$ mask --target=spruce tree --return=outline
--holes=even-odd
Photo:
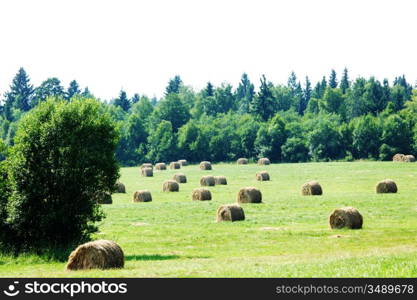
[[[342,91],[343,94],[345,94],[348,89],[349,89],[350,85],[348,74],[348,71],[346,67],[343,72],[343,75],[340,83],[340,87]]]
[[[260,116],[263,120],[267,120],[274,114],[275,110],[275,103],[273,95],[271,89],[272,84],[267,82],[265,75],[262,75],[261,80],[260,78],[261,83],[260,90],[257,95],[252,102],[250,108],[251,112],[255,114]]]
[[[70,100],[73,96],[77,95],[80,95],[81,93],[81,89],[80,91],[79,85],[76,80],[72,80],[70,83],[66,93],[66,99]]]
[[[123,90],[121,90],[119,94],[119,97],[114,100],[114,105],[121,107],[124,111],[128,111],[130,107],[130,102],[125,91]]]
[[[167,87],[166,86],[166,90],[165,94],[167,95],[171,93],[175,93],[178,94],[180,90],[182,83],[182,81],[179,75],[176,75],[174,78],[170,79],[170,80]]]
[[[332,88],[336,88],[338,85],[337,77],[336,73],[334,69],[332,69],[331,72],[329,80],[329,86]]]

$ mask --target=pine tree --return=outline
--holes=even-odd
[[[10,91],[6,92],[5,96],[4,115],[7,120],[12,120],[12,108],[16,108],[23,111],[27,111],[31,108],[31,104],[32,98],[34,91],[33,87],[30,83],[30,79],[24,69],[20,68],[14,78],[10,87]]]
[[[306,76],[305,81],[305,87],[303,91],[302,92],[302,101],[300,104],[299,114],[302,115],[303,115],[306,108],[311,98],[312,92],[311,83],[308,77],[309,76]]]
[[[298,85],[297,78],[297,77],[294,71],[292,71],[288,79],[287,85],[291,90],[293,93],[293,97],[296,90]]]
[[[66,95],[66,99],[71,99],[73,96],[81,94],[81,90],[79,89],[79,85],[76,80],[72,80],[74,81],[71,81],[67,90]]]
[[[175,93],[178,94],[180,90],[182,83],[182,81],[179,75],[176,75],[174,78],[170,79],[170,80],[167,87],[166,86],[166,90],[165,94],[167,95],[171,93]]]
[[[120,106],[124,111],[128,111],[130,107],[130,102],[125,91],[123,90],[121,90],[119,94],[119,97],[114,100],[114,105],[116,106]]]
[[[336,73],[334,69],[332,69],[331,72],[329,80],[329,86],[332,88],[336,88],[338,85],[337,77]]]
[[[84,97],[89,98],[94,98],[94,96],[90,91],[88,87],[85,87],[82,93],[80,94]]]
[[[340,87],[342,91],[343,94],[345,94],[348,89],[349,89],[350,85],[348,74],[348,71],[346,67],[345,68],[343,72],[343,75],[340,83]]]
[[[265,75],[262,75],[261,80],[260,78],[261,83],[260,90],[258,94],[254,99],[251,104],[250,108],[251,112],[260,116],[263,120],[267,120],[274,114],[275,110],[274,104],[275,103],[271,89],[272,84],[266,81]]]
[[[203,96],[207,98],[207,97],[211,97],[214,96],[214,88],[212,84],[210,83],[212,82],[208,82],[205,89],[203,91]]]

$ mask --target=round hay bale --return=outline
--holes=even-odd
[[[237,195],[237,202],[240,203],[262,203],[262,194],[260,190],[254,187],[245,187],[240,190]]]
[[[237,160],[237,164],[240,165],[244,165],[248,164],[248,159],[246,158],[240,158]]]
[[[187,179],[185,174],[179,173],[176,174],[175,173],[172,179],[179,183],[187,183]]]
[[[177,161],[179,162],[181,166],[187,166],[188,164],[187,160],[183,159]]]
[[[256,179],[259,181],[269,181],[270,179],[269,173],[266,171],[261,171],[256,173]]]
[[[169,164],[171,170],[172,169],[180,169],[181,167],[180,163],[178,162],[172,162]]]
[[[194,189],[192,193],[192,200],[198,200],[202,201],[207,200],[211,200],[212,198],[210,190],[203,188],[196,188],[198,189]]]
[[[203,186],[215,186],[215,180],[214,176],[210,176],[212,175],[208,176],[205,176],[201,177],[200,181],[200,185]]]
[[[387,179],[377,183],[376,188],[376,193],[397,193],[398,189],[396,184],[393,180]]]
[[[152,197],[150,191],[146,190],[137,190],[133,195],[133,202],[150,202],[152,201]]]
[[[343,208],[335,209],[329,217],[329,221],[331,229],[338,229],[346,227],[346,228],[353,229],[358,229],[362,228],[363,221],[363,217],[362,216],[356,208],[350,207],[347,207]]]
[[[214,176],[216,186],[217,185],[227,185],[227,180],[225,176]]]
[[[302,195],[322,195],[323,193],[321,185],[316,181],[310,181],[302,185]]]
[[[142,176],[149,177],[153,177],[153,169],[148,167],[143,168],[141,170]]]
[[[163,183],[163,191],[166,192],[178,192],[179,190],[179,185],[176,181],[172,180],[168,180]]]
[[[153,168],[153,165],[150,163],[144,163],[141,165],[141,169],[146,168]]]
[[[110,193],[106,192],[100,192],[96,194],[97,203],[100,204],[112,204],[112,197]]]
[[[228,221],[232,221],[230,222],[236,221],[245,220],[245,216],[244,211],[242,207],[236,204],[226,204],[228,205],[223,205],[218,208],[217,213],[217,222]]]
[[[406,155],[403,157],[403,161],[406,162],[415,162],[415,157],[412,155]]]
[[[395,162],[403,162],[404,158],[405,155],[403,154],[398,153],[394,155],[392,160]]]
[[[270,160],[267,158],[260,158],[258,161],[258,165],[270,165]]]
[[[155,164],[155,169],[158,170],[166,170],[167,168],[166,164],[164,163],[159,163]]]
[[[126,193],[126,189],[124,184],[118,181],[118,183],[117,181],[114,188],[114,192],[117,193]]]
[[[212,170],[212,167],[210,162],[206,161],[202,161],[199,166],[201,170]]]
[[[83,244],[79,246],[70,254],[66,267],[67,270],[80,270],[97,269],[101,269],[124,268],[124,255],[123,251],[119,245],[112,241],[106,240],[98,240]]]

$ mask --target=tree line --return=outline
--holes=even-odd
[[[275,84],[262,75],[257,90],[247,74],[243,74],[237,88],[227,83],[216,86],[209,82],[200,92],[186,85],[178,75],[169,80],[163,97],[158,99],[136,94],[130,97],[122,90],[116,98],[100,102],[104,110],[109,113],[116,126],[120,136],[115,156],[121,165],[131,166],[146,162],[172,161],[181,158],[194,162],[202,160],[229,161],[242,157],[253,159],[266,156],[275,162],[298,162],[365,159],[388,160],[396,153],[417,154],[417,91],[406,79],[404,75],[396,77],[392,83],[385,79],[381,82],[374,77],[350,79],[346,67],[339,78],[334,70],[313,85],[307,76],[302,83],[292,71],[286,84]],[[0,106],[0,136],[4,142],[2,147],[13,145],[15,133],[21,116],[47,99],[53,97],[65,100],[95,98],[88,88],[81,89],[75,80],[71,82],[68,88],[64,88],[58,78],[49,78],[38,87],[33,87],[25,70],[21,68],[16,75]]]

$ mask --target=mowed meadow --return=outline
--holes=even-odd
[[[35,256],[0,256],[0,276],[5,277],[339,277],[417,277],[417,165],[413,163],[371,162],[336,162],[327,163],[272,164],[268,166],[225,164],[214,164],[212,171],[201,171],[197,165],[189,165],[178,170],[154,171],[154,177],[141,177],[139,167],[122,168],[120,181],[126,185],[127,194],[113,194],[113,204],[103,206],[107,216],[101,224],[95,238],[115,240],[125,252],[125,268],[111,270],[65,271],[65,262],[50,260]],[[263,204],[242,204],[246,217],[244,221],[215,223],[216,211],[221,204],[235,203],[239,188],[253,186],[262,190]],[[328,223],[328,216],[334,209],[351,205],[359,210],[364,219],[363,230],[331,230]],[[213,197],[212,201],[191,201],[191,191],[198,187],[201,175],[225,175],[229,184],[209,187]],[[178,172],[186,174],[188,182],[180,185],[180,192],[162,192],[162,183]],[[397,184],[399,190],[397,194],[375,194],[375,186],[377,182],[386,178],[393,179]],[[301,185],[310,180],[318,180],[323,189],[323,196],[301,196]],[[149,189],[154,201],[145,203],[132,203],[132,194],[138,189]],[[271,181],[260,182],[255,180],[255,172],[267,169],[271,177]]]

